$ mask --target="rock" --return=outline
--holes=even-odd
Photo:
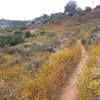
[[[90,38],[91,38],[91,42],[94,43],[100,43],[100,31],[96,31],[98,32],[92,33],[92,34]]]

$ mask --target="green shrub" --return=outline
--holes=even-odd
[[[31,37],[31,32],[29,31],[28,30],[25,34],[25,38],[27,38]]]
[[[19,30],[20,31],[15,31],[14,34],[22,34],[23,32]]]
[[[4,47],[6,45],[10,45],[11,46],[16,45],[20,43],[24,42],[24,38],[22,38],[22,36],[18,34],[14,35],[8,36],[3,37],[5,36],[0,37],[0,47]]]
[[[56,35],[55,34],[51,32],[48,32],[46,33],[48,37],[52,37]]]
[[[87,46],[87,45],[91,44],[91,39],[88,35],[88,37],[86,37],[82,39],[82,43]]]
[[[38,34],[42,36],[43,35],[49,36],[47,37],[52,37],[56,35],[57,34],[55,34],[51,32],[41,32]]]

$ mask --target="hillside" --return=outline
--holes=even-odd
[[[0,100],[60,100],[100,100],[100,8],[89,12],[83,15],[79,15],[69,16],[63,13],[57,13],[50,16],[45,15],[37,18],[35,20],[27,21],[18,21],[0,20]]]
[[[26,26],[28,23],[28,21],[22,21],[12,20],[0,19],[0,27],[17,27]]]

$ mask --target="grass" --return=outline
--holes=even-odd
[[[43,64],[42,65],[39,70],[37,74],[36,73],[35,78],[33,84],[33,88],[32,92],[31,99],[36,100],[53,100],[57,99],[58,96],[61,91],[62,86],[63,86],[65,81],[68,77],[69,75],[72,71],[77,65],[79,61],[80,57],[80,48],[72,48],[70,49],[65,49],[61,51],[59,51],[51,55],[49,59]],[[75,52],[76,51],[78,52]]]
[[[13,63],[14,58],[12,55],[8,54],[6,54],[1,57],[0,70],[0,99],[2,100],[6,99],[11,100],[17,99],[18,100],[53,100],[53,99],[58,97],[58,96],[61,91],[62,86],[63,86],[65,81],[68,77],[70,73],[74,70],[78,63],[80,58],[80,47],[76,46],[77,47],[70,48],[66,48],[66,47],[62,50],[58,51],[54,53],[44,52],[34,52],[32,53],[32,57],[39,57],[44,60],[40,66],[37,73],[35,71],[35,75],[34,75],[27,70],[25,69],[24,64],[20,61],[14,61]]]
[[[99,64],[100,60],[100,51],[99,53],[100,49],[100,45],[90,45],[89,47],[88,45],[88,50],[89,54],[88,52],[89,57],[88,59],[87,68],[84,69],[84,74],[79,80],[78,87],[79,85],[80,92],[77,100],[99,100],[100,96],[100,80],[99,82],[100,78],[100,70],[99,72],[100,68],[100,62]]]

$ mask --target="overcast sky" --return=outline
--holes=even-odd
[[[0,0],[0,19],[2,18],[6,19],[19,20],[29,20],[34,18],[43,14],[49,14],[57,12],[62,12],[64,11],[64,7],[69,0]],[[86,6],[91,6],[91,7],[93,6],[92,2],[93,0],[76,0],[78,4],[78,6],[82,7],[83,9]],[[100,4],[100,0],[94,0],[94,1],[95,5]]]

